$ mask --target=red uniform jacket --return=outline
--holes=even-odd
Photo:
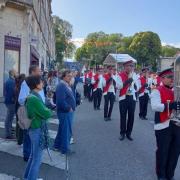
[[[127,85],[120,90],[120,94],[119,95],[120,97],[126,95],[127,91],[130,86],[128,83]],[[124,71],[120,73],[119,74],[120,78],[121,77],[123,84],[127,79],[128,81],[128,74]]]
[[[161,103],[166,104],[167,104],[167,100],[171,100],[169,101],[172,102],[174,101],[174,94],[173,90],[168,88],[163,85],[161,86],[159,86],[158,89],[160,93],[161,99]],[[167,108],[164,112],[160,112],[160,123],[162,123],[168,120],[169,120],[168,114],[168,110]],[[172,112],[173,111],[169,111],[170,115]]]
[[[94,90],[97,89],[99,81],[99,74],[98,73],[94,76],[95,84],[93,84],[93,88]]]
[[[106,82],[106,85],[103,89],[103,94],[106,95],[108,91],[111,84],[112,83],[107,83],[107,82],[111,77],[111,75],[109,74],[104,74],[104,76],[103,76]]]
[[[140,87],[139,92],[140,94],[145,92],[145,87],[144,86],[146,83],[146,78],[143,76],[140,77],[141,89]]]

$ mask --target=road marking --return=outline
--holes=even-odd
[[[52,156],[52,162],[50,159],[47,150],[44,150],[43,155],[42,163],[47,164],[50,166],[65,170],[66,168],[66,160],[65,155],[63,155],[59,152],[54,151],[50,150],[51,158]],[[23,157],[23,150],[22,146],[17,145],[17,142],[13,141],[11,141],[4,139],[0,138],[0,151],[3,152],[16,156]],[[12,150],[13,148],[13,152]]]
[[[20,179],[10,175],[4,174],[0,174],[0,180],[20,180]]]
[[[50,118],[48,122],[51,124],[59,125],[59,120],[56,118]],[[2,118],[0,117],[1,122],[4,122],[5,121],[5,117]],[[13,121],[16,121],[16,117],[15,116]]]
[[[48,129],[50,138],[55,139],[56,135],[57,135],[57,131],[49,130]],[[0,122],[0,128],[4,128],[4,122]],[[13,122],[12,127],[15,128],[16,126],[15,122],[14,124]]]
[[[60,152],[58,152],[50,150],[51,158],[52,156],[52,161],[51,161],[47,152],[47,150],[45,150],[43,154],[43,158],[42,163],[50,165],[50,166],[65,170],[66,168],[66,159],[64,155],[60,154]],[[21,157],[23,157],[22,148],[22,146],[17,145],[17,143],[16,141],[12,141],[1,138],[0,139],[0,151],[3,152],[13,155]],[[56,135],[57,135],[57,131],[49,130],[49,134],[50,138],[55,139]],[[53,119],[49,122],[53,124],[58,124],[59,122],[59,120],[57,119]],[[4,122],[0,122],[0,128],[4,128]],[[14,122],[12,125],[15,129],[16,125]],[[13,148],[13,152],[12,150]],[[1,180],[1,177],[0,179]]]

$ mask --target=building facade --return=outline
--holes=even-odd
[[[14,69],[18,72],[28,74],[29,66],[35,64],[40,66],[42,70],[50,68],[52,59],[55,59],[55,38],[54,34],[53,25],[51,6],[51,0],[0,0],[0,63],[0,97],[4,96],[3,95],[3,85],[5,81],[8,77],[8,73],[10,69]]]
[[[176,57],[159,57],[161,58],[157,59],[157,70],[160,71],[164,70],[168,68],[171,68],[172,66],[172,65],[176,59]]]

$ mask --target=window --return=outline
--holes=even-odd
[[[20,53],[21,43],[21,39],[16,37],[6,36],[5,37],[5,43],[4,60],[4,80],[5,82],[8,78],[9,70],[13,69],[17,71],[18,72],[20,71],[19,66],[20,68]]]
[[[9,75],[9,71],[12,69],[17,70],[15,71],[19,72],[19,59],[20,59],[19,55],[19,51],[13,50],[5,49],[5,58],[4,73],[4,81],[6,81],[8,79]]]

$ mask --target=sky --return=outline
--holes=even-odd
[[[144,31],[151,31],[155,32],[159,35],[161,40],[163,44],[170,44],[175,46],[180,47],[180,0],[52,0],[52,5],[53,15],[58,15],[59,17],[68,21],[73,25],[73,38],[84,38],[90,33],[99,31],[103,31],[106,33],[121,33],[125,36],[133,35],[137,32]]]

